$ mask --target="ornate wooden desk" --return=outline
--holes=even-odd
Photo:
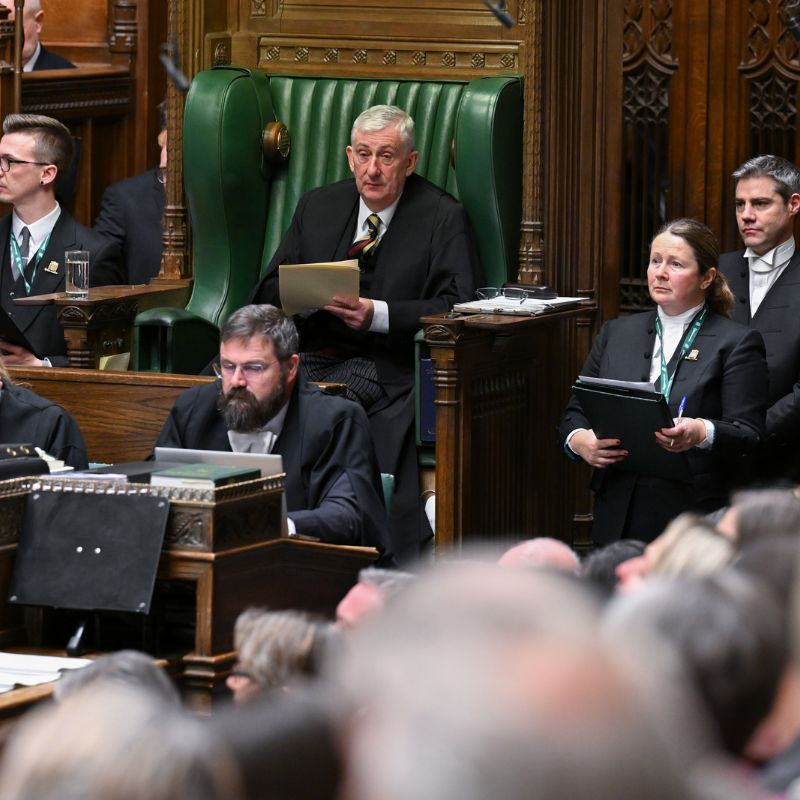
[[[561,353],[570,352],[565,343],[578,317],[590,321],[596,306],[590,302],[575,308],[536,317],[446,314],[423,317],[421,321],[433,363],[436,416],[436,552],[444,552],[471,542],[487,541],[505,543],[541,535],[566,538],[573,504],[565,474],[566,461],[557,445],[555,429],[579,366],[564,360]]]
[[[171,283],[165,282],[132,286],[104,286],[91,288],[87,298],[67,297],[64,292],[17,298],[13,302],[18,305],[40,305],[54,303],[58,308],[58,319],[63,328],[70,368],[98,369],[101,357],[132,352],[133,319],[139,312],[158,306],[171,306],[182,307],[187,301],[190,287],[187,281]]]
[[[205,704],[222,685],[235,659],[233,648],[233,625],[238,614],[250,605],[274,609],[297,608],[330,617],[342,596],[356,581],[359,570],[375,561],[378,552],[371,548],[338,546],[279,537],[283,475],[218,489],[214,499],[172,500],[157,581],[187,581],[194,589],[194,641],[192,649],[178,657],[176,675],[191,703]],[[0,645],[6,649],[22,644],[53,645],[49,642],[29,641],[21,608],[5,603],[31,478],[0,482]]]

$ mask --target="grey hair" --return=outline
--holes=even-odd
[[[373,567],[367,567],[359,571],[358,579],[359,583],[366,584],[382,590],[386,596],[392,595],[411,584],[415,580],[416,576],[410,573],[394,569],[391,570]]]
[[[295,611],[266,611],[262,609],[250,608],[241,613],[235,622],[234,639],[239,661],[255,682],[263,689],[272,689],[284,686],[293,678],[311,671],[313,647],[318,626],[303,613]]]
[[[282,362],[299,351],[299,337],[293,321],[280,309],[268,304],[243,306],[229,317],[221,331],[221,342],[237,339],[245,340],[258,336],[271,340],[277,359]]]
[[[177,688],[164,670],[156,664],[151,656],[139,651],[126,649],[99,657],[84,668],[65,671],[55,686],[55,699],[59,702],[90,685],[95,686],[109,683],[113,685],[122,685],[144,690],[158,699],[163,706],[180,707],[180,696]]]
[[[746,161],[737,168],[732,174],[736,186],[743,179],[748,178],[767,177],[773,180],[776,190],[787,204],[792,194],[800,193],[800,169],[792,163],[785,159],[774,155],[759,155]]]
[[[396,127],[402,143],[409,153],[415,149],[415,127],[413,119],[402,109],[393,105],[374,105],[362,112],[354,121],[351,131],[351,145],[355,142],[356,131],[369,132],[378,132],[390,127]]]
[[[3,121],[3,134],[26,133],[34,138],[34,152],[37,160],[47,164],[54,164],[57,168],[59,177],[63,176],[68,170],[72,162],[73,154],[73,143],[71,134],[68,128],[58,120],[44,115],[28,114],[8,114]]]

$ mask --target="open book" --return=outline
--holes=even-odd
[[[354,297],[359,297],[359,269],[357,260],[353,259],[336,262],[301,264],[285,264],[279,266],[279,289],[282,309],[288,316],[308,310],[316,310],[327,304],[332,304],[334,295]]]

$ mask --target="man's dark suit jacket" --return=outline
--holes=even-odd
[[[108,186],[102,196],[101,209],[92,229],[97,233],[115,242],[122,249],[122,261],[125,273],[122,282],[130,284],[145,284],[158,275],[163,249],[163,234],[162,219],[164,214],[165,198],[164,185],[158,181],[159,169],[154,169]]]
[[[39,55],[32,69],[35,71],[57,69],[68,69],[75,68],[75,65],[61,56],[48,50],[42,44]]]
[[[379,379],[390,394],[407,391],[413,383],[414,371],[413,356],[414,340],[421,316],[451,310],[454,303],[472,298],[481,273],[469,221],[463,207],[451,196],[420,176],[412,174],[408,179],[392,220],[376,249],[374,271],[370,286],[361,296],[387,301],[389,310],[389,335],[353,332],[343,323],[326,312],[319,312],[301,327],[302,349],[312,349],[342,340],[375,360]],[[353,179],[348,180],[313,190],[301,197],[291,224],[261,281],[253,292],[251,302],[280,305],[278,286],[278,265],[288,263],[311,263],[346,259],[354,237],[360,199]],[[323,325],[325,334],[318,333],[318,327]]]
[[[315,351],[334,344],[375,361],[378,377],[388,396],[369,408],[369,416],[381,471],[396,475],[395,496],[392,507],[391,528],[395,553],[402,562],[417,558],[423,536],[419,514],[419,488],[413,432],[414,335],[420,329],[420,316],[451,310],[454,303],[473,298],[475,288],[481,285],[481,270],[469,222],[463,207],[451,196],[422,177],[412,174],[407,180],[394,215],[375,252],[373,274],[363,276],[361,296],[387,301],[389,314],[389,334],[355,332],[326,312],[318,312],[306,320],[298,320],[302,351]],[[278,266],[283,263],[313,263],[346,259],[354,237],[360,199],[353,178],[313,190],[301,197],[289,228],[249,302],[279,305]]]
[[[119,272],[117,247],[80,224],[62,208],[36,272],[30,295],[64,292],[65,282],[64,254],[66,250],[85,249],[90,251],[90,285],[118,282],[110,279]],[[13,297],[26,297],[22,279],[14,280],[12,272],[9,243],[11,230],[11,214],[0,219],[0,246],[2,250],[2,266],[0,270],[0,305],[11,317],[40,355],[49,358],[55,367],[66,365],[66,347],[62,329],[57,319],[56,305],[22,306],[14,305]]]
[[[680,360],[668,402],[675,417],[682,398],[686,396],[685,417],[709,419],[715,425],[715,442],[710,450],[693,448],[686,453],[693,479],[691,486],[671,481],[640,477],[614,467],[595,470],[592,485],[595,490],[593,540],[603,544],[619,539],[624,532],[634,538],[653,539],[671,518],[687,509],[711,510],[727,503],[727,493],[741,468],[742,461],[755,451],[763,433],[767,399],[767,369],[761,335],[710,311],[692,346],[698,353],[697,360]],[[589,376],[648,382],[656,335],[655,326],[656,314],[652,311],[608,321],[601,329],[580,374]],[[592,427],[573,394],[558,428],[562,444],[573,429]],[[649,530],[642,530],[641,513],[637,514],[636,530],[627,530],[628,515],[634,513],[634,495],[636,504],[652,522]],[[667,366],[671,375],[676,365],[677,353]],[[636,444],[623,442],[623,446],[631,449]]]
[[[300,377],[294,389],[283,428],[271,451],[283,456],[287,508],[298,533],[312,535],[331,543],[377,547],[384,555],[384,559],[391,559],[381,482],[364,410],[357,404],[343,398],[328,396],[308,386]],[[156,442],[157,446],[230,451],[227,429],[217,407],[219,382],[190,389],[178,398]],[[342,499],[340,492],[333,491],[335,483],[345,476],[357,503],[353,505]]]
[[[4,382],[0,398],[0,441],[7,442],[31,443],[76,469],[86,469],[88,465],[84,439],[77,423],[72,416],[61,407],[23,387]]]
[[[736,298],[736,304],[732,316],[734,320],[760,332],[766,345],[766,355],[769,372],[769,402],[766,424],[766,436],[759,451],[755,470],[749,477],[760,479],[781,478],[800,479],[800,380],[800,248],[798,248],[787,267],[763,299],[755,316],[751,318],[749,284],[749,265],[743,251],[726,253],[720,256],[719,266]]]

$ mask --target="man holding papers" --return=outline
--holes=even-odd
[[[313,190],[301,197],[291,224],[250,302],[279,304],[278,267],[282,264],[302,264],[359,259],[359,296],[336,296],[330,304],[298,323],[304,362],[309,379],[346,382],[349,394],[367,408],[381,470],[396,475],[396,492],[392,507],[391,529],[396,552],[403,559],[418,557],[423,538],[419,504],[419,484],[413,433],[414,338],[421,316],[450,310],[455,303],[472,298],[475,287],[481,284],[478,258],[466,213],[454,198],[414,172],[417,162],[412,118],[395,106],[371,106],[355,120],[346,154],[354,178]]]
[[[294,324],[278,309],[267,305],[247,306],[231,315],[221,333],[220,358],[214,369],[221,381],[189,389],[177,400],[159,436],[156,446],[229,451],[280,454],[283,458],[286,498],[291,532],[317,537],[329,543],[376,546],[387,560],[391,559],[380,479],[365,412],[352,401],[325,395],[308,386],[298,372],[298,337]]]
[[[598,439],[575,394],[571,399],[559,427],[566,453],[595,467],[592,485],[595,492],[593,539],[601,545],[621,538],[654,539],[674,516],[688,509],[710,511],[726,503],[728,490],[741,472],[742,458],[755,450],[764,431],[768,382],[763,340],[760,334],[728,319],[734,300],[723,276],[717,271],[718,245],[710,230],[695,220],[679,219],[666,224],[652,241],[648,275],[649,292],[659,309],[610,321],[602,327],[581,374],[593,377],[650,382],[666,397],[676,424],[652,432],[657,445],[667,453],[685,453],[692,482],[651,477],[622,469],[625,458],[640,445],[637,441],[621,441],[615,437]]]

